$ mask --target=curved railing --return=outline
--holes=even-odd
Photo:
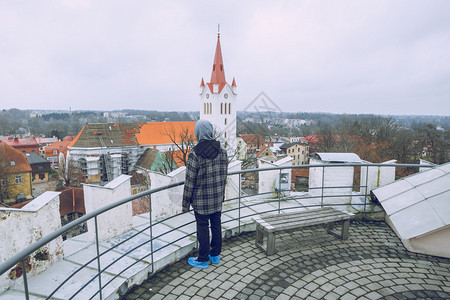
[[[283,210],[308,207],[350,205],[329,201],[324,204],[324,199],[332,199],[336,197],[354,197],[355,193],[331,195],[324,193],[324,189],[338,189],[347,188],[365,190],[360,196],[364,198],[364,202],[352,204],[354,206],[363,206],[361,215],[363,219],[369,212],[365,210],[370,201],[368,193],[368,177],[365,181],[367,185],[349,186],[323,186],[325,168],[342,167],[367,167],[366,176],[368,176],[370,167],[389,167],[396,168],[400,167],[425,168],[434,167],[427,165],[405,164],[356,164],[341,163],[337,164],[329,164],[275,167],[269,168],[254,169],[229,172],[228,176],[238,175],[238,196],[225,201],[237,203],[236,207],[223,211],[223,213],[237,211],[237,217],[222,222],[223,225],[234,221],[238,221],[238,232],[241,232],[241,223],[243,219],[241,212],[243,208],[248,208],[262,204],[258,200],[268,203],[274,203],[278,205],[261,213],[279,213]],[[112,209],[120,206],[138,198],[147,197],[151,208],[152,204],[151,195],[158,192],[176,187],[185,184],[183,181],[152,189],[123,199],[87,214],[75,220],[46,236],[15,255],[0,265],[0,276],[18,264],[22,264],[24,291],[27,300],[29,296],[27,274],[25,263],[26,258],[41,248],[70,230],[90,219],[94,219],[95,229],[96,256],[89,260],[61,282],[56,289],[48,295],[46,299],[51,299],[59,289],[63,289],[65,284],[74,276],[92,263],[97,263],[97,275],[86,281],[69,299],[75,298],[83,289],[94,281],[98,281],[98,291],[91,298],[103,298],[102,290],[119,276],[143,260],[151,256],[151,273],[154,273],[154,254],[195,233],[186,234],[155,250],[153,248],[153,241],[194,222],[192,221],[155,236],[152,231],[153,227],[162,222],[178,216],[173,216],[157,222],[153,221],[151,209],[149,213],[148,226],[137,232],[103,252],[100,253],[97,219],[100,215]],[[322,168],[322,186],[314,188],[304,188],[309,191],[316,189],[321,190],[320,195],[312,195],[295,193],[287,197],[281,194],[294,191],[290,189],[278,189],[274,191],[252,195],[242,194],[241,180],[242,174],[247,173],[271,171],[278,170],[280,174],[285,169]],[[151,250],[149,254],[135,261],[106,282],[102,282],[101,274],[107,269],[131,252],[136,250],[150,243]],[[137,245],[104,267],[100,262],[101,257],[132,239],[143,232],[148,232],[150,236],[149,240]],[[304,205],[281,207],[281,201],[300,200],[304,201],[310,199],[319,199],[322,201]],[[126,284],[119,289],[119,293],[124,294],[128,288]],[[276,197],[262,200],[261,197],[276,193]],[[257,213],[244,215],[246,219],[256,215]]]

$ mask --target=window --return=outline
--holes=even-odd
[[[7,184],[7,179],[3,179],[5,178],[1,179],[1,184],[2,186],[6,186]]]
[[[22,182],[22,175],[16,175],[15,178],[15,183],[17,184],[21,184]]]
[[[45,179],[45,174],[40,173],[39,176],[40,181],[41,180]]]
[[[224,135],[225,138],[227,138],[227,132],[225,132]]]
[[[225,118],[224,123],[224,125],[227,125],[227,118]]]
[[[204,114],[206,114],[207,113],[206,108],[206,103],[204,103]]]
[[[15,161],[12,161],[10,162],[11,166],[15,166]]]
[[[224,114],[227,114],[227,103],[225,103],[224,106]]]
[[[220,114],[223,114],[223,103],[221,103]]]
[[[228,109],[228,113],[231,114],[231,103],[229,103],[228,106],[229,106]]]

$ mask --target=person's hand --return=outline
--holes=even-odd
[[[182,210],[183,213],[185,213],[189,212],[189,207],[183,207]]]

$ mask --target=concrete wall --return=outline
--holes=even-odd
[[[354,172],[354,167],[347,167],[310,167],[309,188],[309,195],[321,197],[322,193],[322,180],[323,182],[323,196],[342,195],[351,195],[352,193],[353,178]],[[346,197],[333,197],[323,199],[323,204],[334,203],[349,204],[351,200],[350,196]],[[310,165],[321,164],[330,164],[310,157]],[[333,187],[337,187],[339,186],[348,186],[348,188],[330,188]]]
[[[280,170],[272,170],[268,171],[259,171],[259,193],[269,193],[261,196],[264,198],[270,198],[277,197],[275,190],[276,186],[276,182],[280,173]],[[286,157],[282,159],[273,163],[268,162],[258,158],[258,168],[265,168],[276,167],[291,166],[293,161],[292,157]],[[291,169],[281,170],[281,173],[288,173],[288,182],[290,185],[291,179]],[[285,195],[289,194],[289,192],[282,193]]]
[[[368,183],[367,185],[369,193],[371,190],[395,181],[395,167],[388,167],[370,166],[368,167],[364,165],[361,169],[361,177],[360,181],[362,186],[366,186],[366,180]],[[383,162],[383,164],[395,164],[398,160],[388,160],[390,161]],[[366,194],[366,188],[361,186],[360,192],[362,195]],[[365,161],[364,161],[364,163],[370,163]]]
[[[85,209],[87,214],[124,198],[131,196],[131,189],[130,180],[131,176],[126,175],[122,175],[104,186],[85,184],[83,186],[85,201]],[[131,230],[132,226],[132,208],[131,201],[125,204],[108,211],[97,217],[98,231],[100,240],[105,240],[116,236]],[[95,240],[95,222],[93,218],[87,222],[88,230],[88,238],[91,240]]]
[[[59,192],[46,192],[26,205],[21,209],[16,209],[0,208],[0,249],[0,264],[43,237],[60,228],[61,224],[59,216]],[[34,276],[44,271],[63,257],[62,238],[58,237],[28,257],[25,262],[28,276]],[[10,287],[23,282],[22,271],[22,267],[20,263],[19,265],[6,272],[0,276],[0,292]]]
[[[237,198],[239,195],[239,175],[235,175],[231,176],[228,176],[227,181],[227,183],[225,191],[225,199],[230,199]],[[237,160],[230,162],[228,168],[228,172],[240,171],[242,162],[243,161]]]
[[[153,218],[159,219],[168,217],[182,212],[182,197],[184,185],[181,186],[155,193],[151,194],[152,208],[152,214]],[[186,169],[185,165],[173,171],[168,174],[164,174],[150,171],[150,181],[152,189],[164,186],[173,183],[179,182],[185,180]]]

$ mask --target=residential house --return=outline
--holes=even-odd
[[[20,152],[25,153],[30,153],[34,152],[35,153],[39,153],[39,144],[36,139],[35,137],[27,138],[18,138],[8,137],[8,139],[2,140],[2,141],[16,149]]]
[[[51,144],[58,141],[58,138],[56,137],[49,138],[41,137],[35,137],[36,140],[39,145],[39,155],[42,155],[40,156],[45,157],[45,148]]]
[[[262,146],[267,145],[265,139],[261,136],[257,134],[241,134],[240,136],[247,146],[247,154],[251,154],[255,155],[261,150]]]
[[[11,205],[31,199],[32,199],[32,170],[25,155],[3,141],[0,141],[0,175],[1,179],[0,188],[0,199],[3,204]]]
[[[44,182],[48,181],[49,177],[49,173],[51,170],[50,162],[42,157],[36,153],[32,152],[33,153],[26,153],[26,157],[32,169],[32,181],[33,183]]]
[[[147,123],[114,123],[86,124],[74,140],[68,145],[68,159],[72,159],[76,161],[81,168],[86,177],[87,182],[94,183],[109,181],[123,174],[131,174],[138,160],[145,151],[150,148],[165,152],[178,150],[177,145],[187,144],[195,142],[194,128],[196,122],[149,122]]]
[[[58,169],[59,158],[60,154],[63,154],[66,158],[67,154],[67,148],[71,142],[72,141],[56,141],[50,145],[45,148],[45,158],[51,163],[51,167],[54,169]]]
[[[266,146],[262,146],[261,150],[256,154],[256,158],[261,159],[262,159],[268,162],[273,163],[278,160],[275,154],[271,151],[271,147],[264,145]]]
[[[293,165],[301,165],[308,164],[309,152],[309,147],[307,142],[303,141],[298,141],[300,142],[287,143],[283,144],[280,148],[289,156],[293,158]]]
[[[248,146],[241,136],[238,136],[236,139],[236,145],[237,143],[236,152],[236,159],[241,160],[245,160],[249,157],[247,156],[248,150]]]

